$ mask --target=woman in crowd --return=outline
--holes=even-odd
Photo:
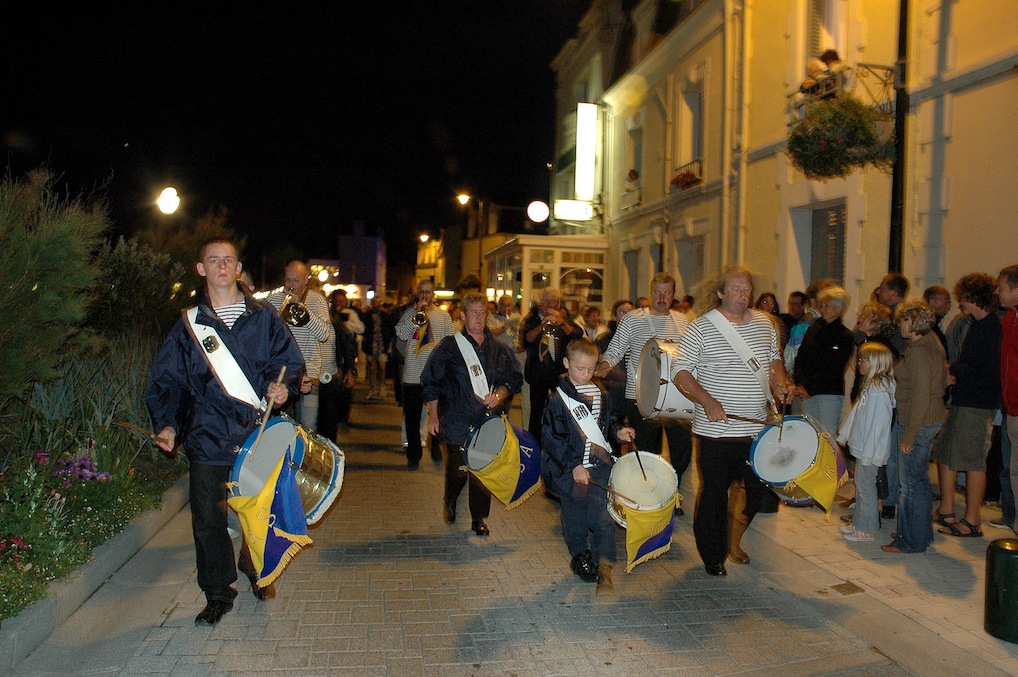
[[[932,331],[936,318],[932,308],[919,299],[908,299],[897,306],[895,317],[901,334],[908,342],[904,355],[895,365],[897,418],[892,434],[892,444],[899,454],[898,467],[899,494],[897,516],[897,530],[891,543],[881,546],[882,551],[896,553],[922,553],[934,541],[930,516],[932,509],[932,493],[929,478],[929,466],[933,441],[946,415],[946,409],[943,396],[947,379],[946,354],[940,341]],[[948,518],[937,511],[936,518]]]

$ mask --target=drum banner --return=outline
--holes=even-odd
[[[662,555],[670,550],[676,504],[674,499],[663,506],[652,510],[625,510],[626,526],[627,565],[625,573],[630,573],[639,564]]]
[[[828,432],[822,432],[819,436],[819,446],[815,462],[806,470],[786,485],[786,491],[791,491],[794,486],[798,486],[817,502],[826,511],[826,519],[829,520],[834,498],[838,489],[846,483],[848,479],[847,467],[842,456],[832,441]]]
[[[303,546],[312,544],[291,458],[291,451],[289,447],[278,463],[259,494],[254,496],[231,495],[228,502],[238,515],[258,578],[257,584],[261,587],[271,584]],[[237,483],[228,483],[231,493],[237,488]]]
[[[501,449],[483,469],[472,469],[465,465],[460,468],[476,476],[489,491],[510,510],[518,506],[542,487],[540,472],[540,450],[534,437],[529,432],[515,427],[504,414],[500,417],[506,429],[504,442]]]

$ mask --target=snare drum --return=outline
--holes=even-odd
[[[236,495],[251,496],[258,494],[288,448],[291,448],[291,460],[297,468],[295,474],[307,524],[314,524],[325,514],[337,497],[342,486],[345,464],[345,454],[328,439],[315,433],[310,433],[287,417],[276,416],[269,419],[262,433],[257,449],[251,450],[260,431],[254,431],[245,442],[231,472],[230,481],[237,483]]]
[[[646,419],[693,419],[694,404],[678,390],[669,378],[672,363],[678,359],[679,351],[677,342],[669,339],[651,338],[645,345],[640,356],[636,381],[636,393],[639,412]]]
[[[613,519],[622,527],[627,528],[627,521],[625,515],[627,511],[647,511],[660,509],[669,503],[675,502],[678,492],[678,477],[673,467],[660,456],[646,451],[633,451],[624,455],[613,464],[609,481],[608,510]]]
[[[541,478],[540,449],[536,439],[532,434],[513,423],[504,414],[487,418],[470,429],[463,447],[466,466],[489,491],[509,509],[516,507],[536,491]]]
[[[815,499],[795,483],[790,488],[786,486],[807,472],[817,461],[821,446],[821,435],[822,429],[805,416],[785,416],[781,427],[775,421],[764,427],[753,442],[750,452],[749,463],[756,474],[785,503],[797,506],[812,505]],[[836,454],[839,472],[844,463],[840,454]]]

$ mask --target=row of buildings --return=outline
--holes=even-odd
[[[477,250],[487,288],[516,295],[526,305],[546,286],[560,287],[570,307],[646,295],[652,275],[663,270],[677,278],[681,294],[731,262],[748,266],[757,275],[757,291],[773,290],[779,299],[821,277],[839,278],[855,299],[866,298],[888,269],[905,273],[916,292],[931,284],[951,285],[970,271],[995,272],[1018,260],[1018,250],[1011,245],[1018,191],[1009,188],[1018,168],[1018,1],[890,0],[593,0],[574,37],[551,63],[557,78],[556,160],[551,179],[552,216],[546,235],[502,234],[479,228],[461,244],[463,255]],[[894,172],[867,166],[835,180],[809,180],[792,164],[787,153],[788,131],[812,102],[798,91],[810,59],[829,49],[836,49],[849,72],[843,91],[878,109],[905,134]],[[892,184],[897,181],[899,224],[892,227]]]

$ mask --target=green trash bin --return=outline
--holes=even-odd
[[[987,633],[999,639],[1018,644],[1018,538],[1007,538],[992,541],[987,548],[986,559],[984,629]]]

